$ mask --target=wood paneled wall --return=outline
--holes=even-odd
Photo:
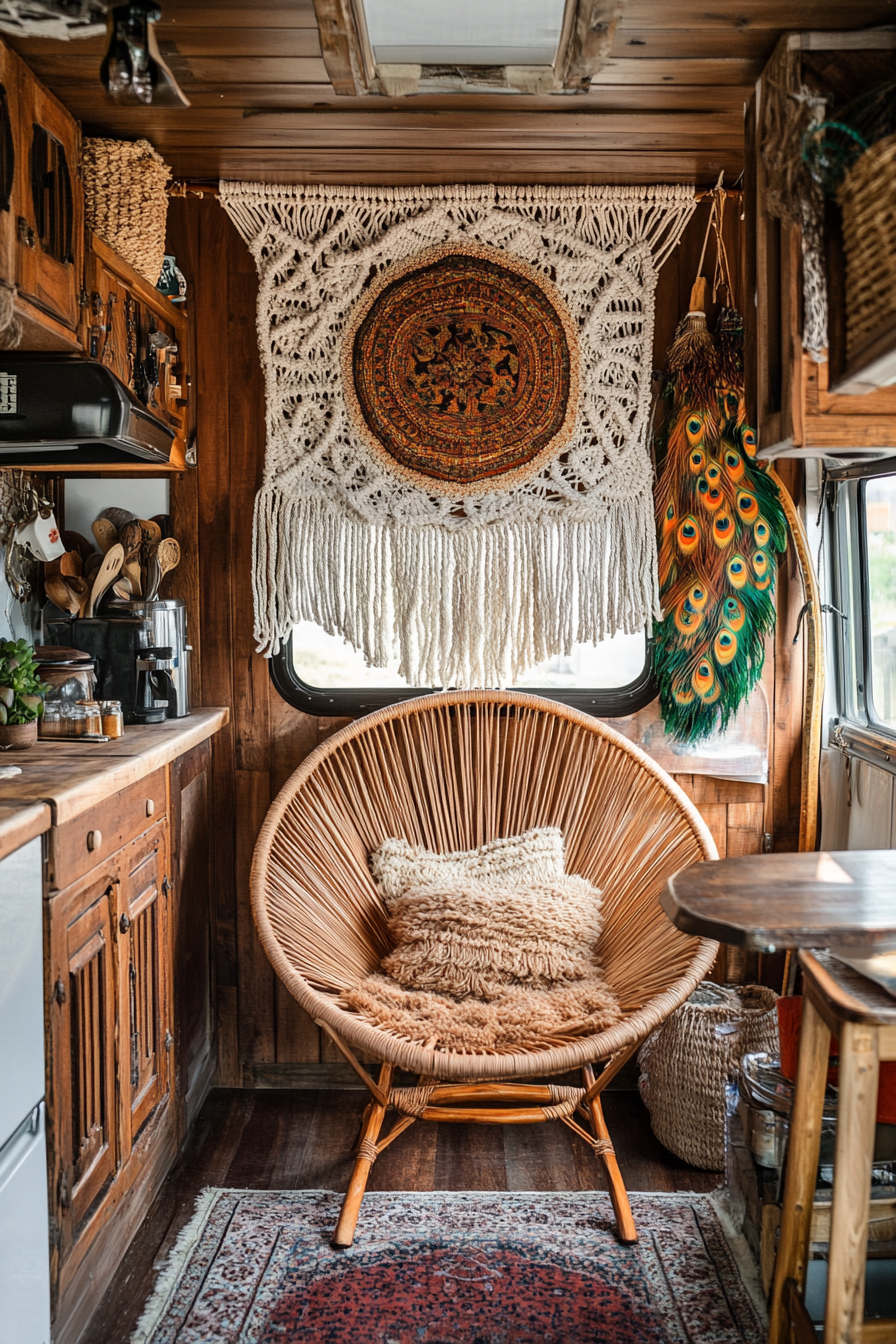
[[[256,654],[252,632],[251,563],[253,498],[262,476],[264,443],[264,393],[255,330],[256,274],[251,256],[214,198],[171,201],[168,243],[186,277],[197,348],[195,354],[198,469],[172,481],[173,522],[185,554],[175,589],[188,600],[198,704],[231,706],[231,724],[213,739],[215,830],[213,840],[219,1063],[221,1085],[265,1086],[313,1082],[322,1064],[338,1077],[338,1056],[276,980],[255,936],[249,901],[249,875],[255,839],[271,800],[305,755],[346,720],[310,717],[288,706],[273,688],[265,660]],[[791,644],[796,612],[801,604],[791,555],[782,566],[782,618],[776,642],[771,640],[764,683],[772,711],[774,773],[771,788],[684,775],[678,779],[703,812],[722,855],[758,852],[768,830],[778,848],[795,848],[799,798],[800,648]],[[706,227],[708,206],[703,204],[659,281],[654,364],[659,368],[680,314],[685,311]],[[737,257],[737,209],[729,210],[733,262]]]

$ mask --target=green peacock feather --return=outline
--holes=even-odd
[[[786,522],[776,486],[756,459],[756,434],[745,418],[743,374],[743,322],[735,309],[722,309],[714,339],[708,334],[699,283],[688,314],[680,323],[670,351],[666,422],[660,443],[665,452],[657,493],[660,592],[665,618],[655,626],[655,668],[660,688],[660,705],[667,733],[682,742],[693,743],[726,726],[762,674],[765,635],[774,627],[775,554],[786,549]]]

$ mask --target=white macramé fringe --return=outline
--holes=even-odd
[[[378,525],[348,516],[332,502],[289,498],[268,486],[256,498],[253,565],[258,652],[273,654],[299,621],[313,621],[362,652],[369,666],[382,667],[397,656],[400,675],[413,686],[504,687],[545,658],[569,654],[575,642],[596,642],[620,632],[636,633],[660,613],[655,566],[655,536],[651,495],[610,503],[590,521],[568,521],[561,517],[519,522],[499,521],[454,531],[431,524],[417,527]]]

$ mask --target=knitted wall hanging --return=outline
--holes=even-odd
[[[259,271],[258,333],[267,393],[267,464],[255,511],[254,590],[258,649],[270,655],[303,618],[345,637],[375,667],[397,656],[400,674],[412,685],[501,686],[544,658],[569,652],[573,643],[641,629],[659,611],[648,434],[655,284],[659,267],[679,239],[695,204],[689,187],[309,187],[221,182],[220,201],[248,244]]]

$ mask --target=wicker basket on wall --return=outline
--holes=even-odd
[[[157,285],[163,265],[168,201],[165,187],[172,171],[146,139],[131,142],[100,138],[84,138],[82,161],[87,226],[91,229],[153,285]]]
[[[704,981],[693,993],[642,1046],[638,1056],[641,1073],[639,1088],[650,1115],[652,1128],[660,1142],[681,1159],[703,1170],[722,1171],[725,1164],[726,1083],[735,1076],[742,1055],[757,1051],[778,1052],[778,1036],[775,992],[759,985],[728,988]]]
[[[851,359],[882,329],[896,321],[896,251],[892,242],[896,236],[896,135],[890,135],[869,148],[847,172],[837,192],[842,214],[846,272],[847,358]]]

